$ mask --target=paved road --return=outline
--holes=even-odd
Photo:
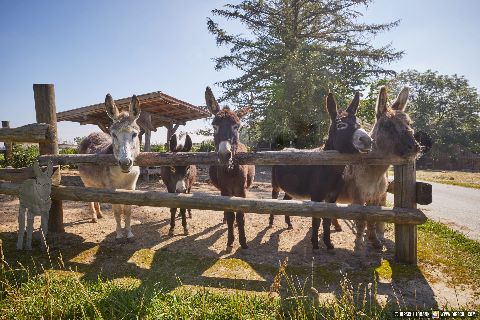
[[[480,189],[475,189],[429,182],[427,182],[432,184],[433,200],[432,204],[426,206],[422,205],[418,206],[430,219],[440,221],[447,224],[454,229],[460,231],[470,238],[480,240]],[[389,201],[393,202],[393,195],[389,194]]]

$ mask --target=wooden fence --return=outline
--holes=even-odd
[[[394,164],[395,179],[393,187],[395,198],[395,208],[390,208],[374,206],[340,205],[308,201],[260,199],[249,199],[198,194],[173,194],[149,191],[116,190],[59,186],[59,170],[52,189],[53,204],[50,214],[49,228],[53,232],[64,232],[62,200],[86,201],[167,207],[180,207],[198,209],[240,211],[263,214],[290,215],[321,218],[358,219],[373,221],[383,221],[395,223],[395,254],[397,261],[412,264],[417,263],[417,225],[426,222],[426,217],[421,211],[416,209],[417,197],[424,190],[429,190],[416,183],[415,162],[396,157],[382,158],[372,154],[341,154],[335,151],[313,152],[263,152],[237,154],[234,160],[240,164],[273,165],[295,165]],[[35,103],[37,122],[48,124],[39,126],[46,129],[35,142],[40,142],[40,164],[51,160],[54,165],[79,164],[116,164],[113,155],[58,155],[55,101],[53,85],[34,85]],[[143,152],[137,157],[136,164],[142,166],[201,164],[206,165],[219,164],[216,153],[181,153],[171,154]],[[19,181],[30,177],[32,173],[30,168],[24,169],[0,169],[0,179],[11,181]],[[17,194],[19,184],[3,181],[0,185],[0,193],[9,194]],[[11,130],[7,132],[0,128],[0,142],[4,136],[10,141],[17,141]]]

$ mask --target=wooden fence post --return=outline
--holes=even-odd
[[[412,208],[416,208],[416,178],[415,159],[406,164],[394,166],[394,203],[395,207]],[[398,262],[416,265],[417,263],[417,225],[395,224],[395,257]]]
[[[53,84],[33,84],[36,115],[36,119],[38,123],[45,123],[50,125],[49,139],[46,143],[39,143],[40,156],[48,154],[54,155],[58,155],[59,151],[58,146],[56,109],[54,86]],[[52,204],[49,219],[49,231],[56,232],[64,232],[63,217],[63,208],[61,200],[52,200]]]
[[[5,149],[5,161],[6,159],[8,164],[13,154],[13,143],[11,142],[6,142],[4,143]],[[2,121],[2,128],[10,128],[10,126],[9,121]]]

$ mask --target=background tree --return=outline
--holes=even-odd
[[[383,64],[400,58],[403,53],[396,51],[389,45],[378,48],[371,46],[371,39],[378,33],[389,29],[397,25],[399,21],[383,24],[367,24],[358,22],[361,6],[365,6],[372,1],[366,0],[340,0],[336,1],[320,0],[245,0],[238,4],[228,4],[222,9],[212,10],[213,15],[241,22],[248,30],[248,35],[238,35],[230,34],[210,18],[207,22],[209,31],[215,36],[217,45],[230,47],[229,54],[215,59],[217,71],[233,66],[243,72],[239,77],[219,82],[225,93],[221,100],[229,100],[235,104],[242,105],[249,104],[253,110],[248,119],[250,136],[271,141],[275,140],[292,141],[296,147],[317,146],[325,134],[328,120],[323,104],[325,95],[331,90],[335,92],[340,104],[345,106],[351,98],[355,89],[363,89],[372,76],[393,72],[381,68]]]
[[[392,97],[396,94],[401,87],[407,85],[410,89],[408,111],[414,123],[414,128],[425,131],[431,135],[435,143],[433,153],[443,153],[456,154],[466,152],[480,153],[480,98],[476,88],[471,86],[465,77],[456,75],[442,75],[437,72],[429,70],[422,73],[415,70],[409,70],[399,73],[395,78],[388,81],[389,90]]]

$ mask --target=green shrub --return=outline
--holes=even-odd
[[[214,141],[212,140],[206,140],[202,141],[199,147],[194,147],[192,150],[192,151],[197,152],[207,152],[214,151],[215,149]]]
[[[12,156],[10,160],[5,159],[1,162],[2,167],[11,166],[15,168],[28,167],[32,165],[39,155],[39,149],[38,145],[23,145],[18,143],[13,145],[13,151]]]
[[[61,154],[78,154],[78,152],[77,148],[66,148],[61,150],[58,152]]]
[[[156,145],[151,145],[151,152],[165,152],[167,151],[165,145],[163,144],[154,144]]]

